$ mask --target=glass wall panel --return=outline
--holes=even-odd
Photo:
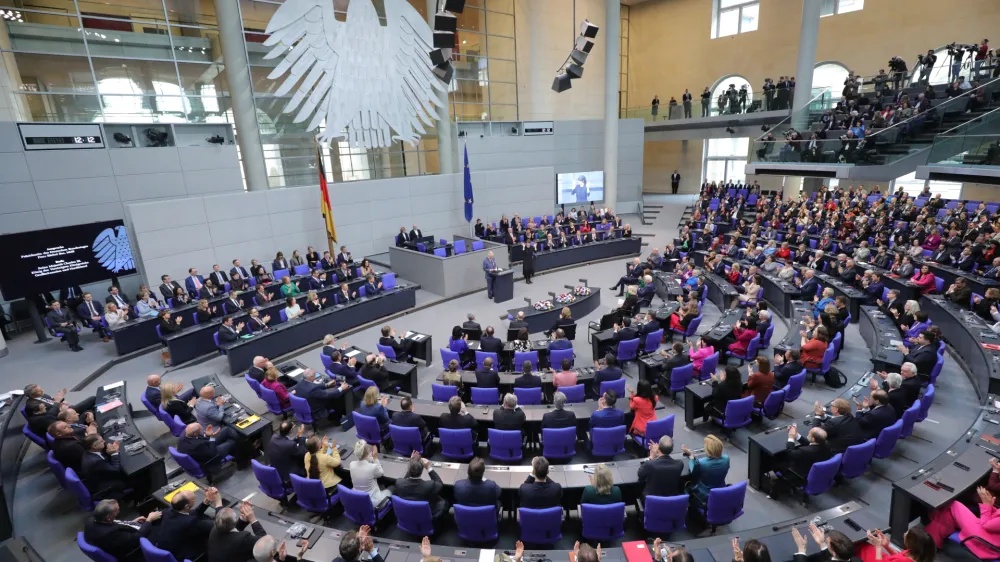
[[[126,19],[153,20],[165,21],[164,7],[162,0],[123,0],[116,2],[109,2],[97,0],[77,0],[77,4],[81,13],[85,15],[102,16]]]
[[[3,20],[0,24],[6,26],[12,50],[81,55],[85,55],[86,51],[83,39],[83,31],[80,27],[79,18],[75,15],[67,15],[51,13],[42,13],[27,11],[17,11],[21,18],[17,20]]]
[[[12,85],[17,89],[28,92],[97,93],[91,69],[86,57],[44,55],[15,52],[13,58],[16,68],[7,68],[12,77],[20,77],[20,83]]]
[[[143,60],[113,59],[92,57],[92,62],[99,92],[105,95],[105,84],[114,84],[111,88],[115,93],[150,94],[157,94],[154,82],[174,84],[178,88],[176,65],[172,62]],[[123,93],[122,88],[132,90]],[[128,81],[132,86],[123,86]]]
[[[182,88],[185,94],[205,95],[205,88],[211,86],[213,95],[228,95],[230,90],[226,74],[223,66],[218,64],[202,64],[178,62],[177,66]]]
[[[511,15],[492,12],[487,12],[486,20],[487,26],[487,32],[491,35],[497,35],[510,37],[514,37],[514,17]]]
[[[100,119],[102,114],[98,95],[80,95],[58,94],[53,95],[24,93],[19,95],[30,114],[26,116],[30,121],[51,122],[92,122]]]
[[[217,26],[217,22],[213,0],[164,0],[168,21],[173,24],[193,25],[204,26]]]
[[[491,58],[500,58],[510,60],[515,60],[516,56],[515,49],[514,38],[500,37],[490,35],[487,39],[487,55]]]
[[[100,18],[91,18],[92,21],[115,26],[123,24],[131,29],[131,31],[104,28],[98,29],[89,28],[85,25],[84,33],[91,56],[165,59],[169,60],[173,59],[173,51],[166,24],[151,21],[115,20]]]
[[[492,81],[490,84],[490,104],[505,104],[516,105],[517,101],[517,91],[516,84]]]

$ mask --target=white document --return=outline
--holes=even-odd
[[[102,390],[108,391],[113,389],[116,388],[124,386],[124,381],[117,381],[119,382],[112,383],[104,386]]]

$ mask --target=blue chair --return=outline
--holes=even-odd
[[[727,357],[734,357],[740,360],[740,364],[741,366],[747,361],[753,360],[757,356],[760,343],[760,334],[758,334],[750,340],[745,354],[743,355],[736,354],[728,350],[725,353]]]
[[[62,338],[66,334],[65,330],[54,328],[47,317],[42,317],[50,334],[55,337]],[[77,334],[83,330],[77,326],[76,330]]]
[[[591,432],[592,448],[592,455],[598,457],[606,457],[610,458],[625,452],[624,444],[626,439],[626,425],[607,428],[594,427]]]
[[[675,367],[671,370],[669,382],[669,391],[676,402],[676,396],[678,392],[682,392],[692,381],[694,372],[694,367],[691,363],[681,366]]]
[[[703,510],[699,505],[695,508],[704,515],[705,520],[711,527],[713,534],[717,526],[730,524],[743,514],[747,484],[746,480],[738,483],[719,488],[710,489],[706,506]]]
[[[461,361],[459,353],[443,348],[439,349],[443,365],[447,366],[450,362],[452,360],[458,361],[461,366]]]
[[[358,290],[358,295],[363,298],[367,296],[365,286],[360,286]]]
[[[824,493],[833,487],[838,471],[841,465],[842,455],[838,453],[829,459],[825,461],[814,463],[810,469],[806,479],[805,485],[802,489],[803,495],[806,498]]]
[[[686,528],[685,520],[689,505],[689,494],[683,494],[676,496],[645,496],[643,527],[648,533],[667,534]]]
[[[785,391],[782,389],[778,390],[774,390],[769,394],[761,408],[754,407],[753,411],[757,415],[770,420],[774,420],[781,415],[785,402]]]
[[[774,327],[773,323],[768,326],[768,327],[763,336],[761,337],[759,345],[760,349],[766,349],[770,347],[772,335],[773,335]]]
[[[246,381],[251,388],[258,397],[262,398],[260,390],[260,384],[248,374],[245,374],[244,377]]]
[[[468,506],[457,504],[454,505],[456,523],[458,527],[458,537],[467,542],[475,544],[491,543],[498,540],[498,529],[497,512],[494,506]]]
[[[484,388],[472,387],[471,392],[472,404],[477,405],[495,405],[499,404],[499,388]]]
[[[566,428],[542,428],[542,434],[543,456],[549,460],[567,460],[572,458],[576,453],[576,427],[568,427]]]
[[[395,273],[386,273],[381,276],[380,282],[383,284],[382,289],[386,291],[394,288],[397,286]]]
[[[356,429],[356,435],[359,440],[363,440],[370,445],[380,446],[382,442],[382,438],[381,429],[378,421],[375,417],[364,415],[354,410],[352,414]]]
[[[751,414],[753,409],[754,401],[754,396],[751,395],[737,400],[731,400],[727,403],[724,418],[720,419],[713,416],[713,421],[727,430],[731,430],[749,425],[752,420]]]
[[[562,507],[554,507],[545,509],[518,508],[521,541],[534,545],[548,545],[556,543],[562,539],[561,527],[562,521]]]
[[[695,335],[701,323],[703,317],[700,313],[698,316],[691,320],[686,330],[679,330],[671,328],[671,332],[683,335],[682,336],[682,341],[686,341],[687,338]],[[707,294],[707,290],[702,293]]]
[[[44,436],[39,436],[30,430],[28,424],[22,425],[22,432],[29,440],[33,442],[40,447],[46,450],[50,448],[47,441]]]
[[[159,548],[155,546],[145,537],[140,537],[140,548],[145,558],[146,562],[177,562],[176,558],[168,551]],[[190,562],[188,559],[183,562]]]
[[[622,378],[612,381],[601,381],[599,391],[602,396],[609,390],[613,390],[618,398],[621,398],[625,396],[626,382],[624,378]]]
[[[186,425],[180,420],[179,416],[172,416],[169,414],[160,406],[158,413],[161,420],[168,428],[171,434],[178,438],[183,435]]]
[[[671,414],[662,418],[648,422],[646,428],[645,434],[641,436],[633,435],[630,436],[636,444],[640,446],[643,450],[648,450],[649,444],[658,442],[663,435],[667,435],[673,437],[675,415]]]
[[[146,397],[145,392],[140,395],[140,400],[150,413],[159,418],[158,408],[153,406]]]
[[[514,393],[519,405],[540,405],[542,402],[542,388],[514,388]]]
[[[392,499],[399,528],[406,532],[418,537],[429,536],[433,535],[435,531],[433,524],[431,508],[429,503],[425,501],[412,501],[403,499],[393,494]]]
[[[482,241],[476,240],[478,241],[473,241],[471,248],[472,248],[472,251],[476,251],[484,249],[484,245]]]
[[[276,393],[272,390],[261,385],[259,388],[261,397],[265,403],[269,412],[276,415],[280,415],[284,418],[287,412],[291,411],[291,406],[286,407],[282,407]]]
[[[276,468],[262,464],[255,459],[251,459],[252,469],[258,484],[258,489],[267,496],[279,501],[283,506],[288,499],[288,495],[292,492],[291,488],[283,483],[281,477]]]
[[[624,536],[625,506],[623,502],[604,505],[586,504],[581,504],[582,536],[590,541],[599,541],[605,543],[616,540]]]
[[[207,473],[200,464],[187,454],[180,453],[178,450],[171,446],[167,449],[177,464],[187,473],[194,478],[207,478]]]
[[[514,357],[514,371],[519,371],[524,361],[531,361],[533,371],[538,369],[538,351],[531,351],[529,352],[515,352]]]
[[[935,282],[936,292],[939,294],[943,293],[944,289],[944,279],[940,277],[936,276],[935,277]]]
[[[416,427],[404,427],[391,424],[389,426],[394,448],[394,452],[400,455],[408,457],[414,451],[424,454],[424,444],[420,429]]]
[[[863,475],[870,466],[872,462],[875,449],[876,439],[870,439],[863,443],[848,447],[843,454],[842,461],[839,473],[842,477],[850,479]]]
[[[472,459],[475,454],[475,444],[473,440],[472,430],[468,428],[460,429],[453,429],[439,428],[441,451],[442,456],[449,460],[462,462],[466,462]]]
[[[836,354],[836,348],[832,344],[829,345],[824,353],[822,362],[819,369],[807,369],[807,372],[811,374],[814,383],[818,375],[825,375],[831,369],[831,364],[835,358]]]
[[[495,352],[485,352],[477,350],[475,352],[476,364],[477,368],[483,368],[483,362],[487,357],[492,358],[493,362],[493,367],[495,370],[499,370],[499,363],[498,354]]]
[[[489,428],[488,433],[489,455],[492,459],[507,463],[521,460],[523,456],[522,449],[522,433],[518,430],[500,430]]]
[[[900,439],[904,439],[910,436],[913,432],[914,426],[918,417],[921,405],[918,399],[909,408],[904,411],[900,419],[901,422]]]
[[[279,312],[279,317],[282,323],[288,322],[288,318],[285,309],[280,309]],[[195,317],[195,324],[197,324],[197,314]],[[363,291],[363,286],[362,289]]]
[[[320,355],[321,362],[325,370],[331,369],[333,365],[332,359],[326,354],[321,352]]]
[[[934,384],[929,384],[925,390],[924,394],[919,398],[920,407],[916,421],[920,422],[927,418],[931,406],[935,396],[935,388]]]
[[[796,400],[800,397],[805,381],[807,372],[804,368],[799,374],[791,376],[787,384],[783,390],[785,391],[785,400],[787,404]]]
[[[101,549],[86,542],[83,532],[77,532],[77,542],[78,546],[83,553],[94,562],[117,562],[116,558],[110,555]]]
[[[663,338],[664,330],[662,329],[648,333],[643,341],[643,345],[642,346],[644,353],[649,354],[653,353],[659,349],[661,342]]]
[[[446,249],[444,248],[436,248],[432,251],[434,255],[439,257],[444,258],[446,257]]]
[[[292,487],[296,497],[296,504],[300,507],[312,513],[326,514],[333,506],[337,504],[339,499],[338,494],[334,493],[332,496],[328,496],[321,480],[301,477],[294,474],[290,475]]]
[[[46,454],[47,463],[50,470],[60,483],[61,487],[65,488],[67,487],[65,475],[66,469],[55,457],[52,451],[48,451]]]
[[[574,349],[566,349],[564,350],[551,350],[549,353],[549,365],[554,370],[562,368],[562,361],[567,358],[570,362],[570,366],[572,367],[574,362]]]
[[[302,265],[298,265],[293,267],[293,271],[295,276],[301,276],[309,274],[309,267],[307,263]]]
[[[344,509],[344,515],[357,525],[368,525],[373,527],[389,513],[394,508],[391,500],[383,503],[380,509],[376,510],[368,493],[355,491],[338,484],[337,498]]]
[[[272,272],[274,281],[279,282],[281,281],[282,277],[291,275],[289,269],[277,269]]]
[[[931,385],[935,384],[937,379],[940,375],[943,368],[944,356],[940,354],[938,354],[937,360],[929,375],[929,380]]]
[[[718,350],[716,352],[704,359],[702,367],[698,378],[702,381],[709,380],[713,374],[717,371],[720,357]]]
[[[562,392],[566,397],[568,403],[583,403],[585,400],[585,386],[583,383],[571,386],[560,387],[558,391]]]
[[[628,361],[637,359],[639,343],[640,341],[638,337],[630,340],[624,340],[619,342],[616,354],[616,358],[620,365]]]
[[[291,409],[296,420],[303,424],[312,426],[315,431],[315,421],[313,417],[313,413],[312,408],[306,399],[290,394],[290,399]]]
[[[902,420],[900,419],[890,426],[884,428],[876,439],[875,449],[873,453],[873,458],[882,459],[887,457],[892,453],[899,438],[902,428]]]
[[[466,244],[464,240],[456,240],[453,244],[453,249],[455,254],[461,254],[466,252]]]
[[[79,507],[85,511],[93,511],[96,503],[86,486],[84,485],[74,469],[70,468],[66,468],[64,475],[65,475],[66,488],[75,496]]]
[[[453,385],[448,385],[432,384],[432,400],[436,402],[446,402],[453,396],[458,396],[458,387]]]
[[[385,346],[381,344],[376,344],[377,350],[379,353],[384,354],[387,359],[395,360],[397,359],[394,348],[390,346]]]

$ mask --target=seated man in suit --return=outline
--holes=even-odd
[[[542,382],[541,377],[532,373],[532,364],[530,360],[524,360],[522,364],[522,375],[515,378],[514,385],[515,388],[542,388]]]
[[[639,258],[635,257],[631,263],[626,266],[626,272],[610,290],[615,290],[619,291],[617,296],[623,296],[623,294],[625,287],[636,283],[642,270],[642,265]]]
[[[499,506],[501,491],[500,487],[493,481],[484,479],[485,463],[482,458],[476,457],[469,462],[467,472],[468,478],[455,482],[453,491],[455,503],[459,505],[472,506]]]
[[[651,304],[652,300],[655,295],[655,284],[653,283],[653,279],[651,275],[645,275],[643,279],[644,283],[642,287],[638,291],[637,296],[639,304],[647,305]]]
[[[412,399],[408,397],[403,397],[400,401],[400,405],[401,411],[394,412],[391,417],[391,424],[402,427],[417,427],[420,431],[421,437],[424,442],[428,442],[434,437],[429,431],[427,425],[422,416],[413,412],[413,406]]]
[[[292,432],[296,424],[290,420],[285,420],[280,424],[278,434],[271,439],[266,449],[267,459],[270,466],[276,469],[283,482],[290,482],[290,475],[305,476],[304,457],[306,451],[304,434],[305,424],[299,425],[296,434],[292,437]]]
[[[266,358],[262,356],[255,356],[253,360],[252,365],[248,372],[249,376],[259,383],[264,381],[265,374],[267,369],[272,366]]]
[[[316,371],[310,368],[305,370],[300,381],[289,389],[290,393],[307,400],[312,411],[327,415],[332,420],[338,413],[341,417],[349,414],[344,404],[343,393],[351,388],[347,382],[338,383],[336,379],[332,379],[326,384],[316,383]]]
[[[98,434],[89,434],[83,440],[83,446],[87,453],[81,458],[81,479],[93,496],[116,499],[120,501],[124,499],[127,486],[126,476],[122,472],[119,451],[119,443],[106,444],[103,438]]]
[[[365,290],[366,296],[372,297],[376,295],[382,291],[383,283],[381,282],[376,282],[375,276],[373,274],[369,274],[366,278],[366,282],[363,286]]]
[[[63,341],[67,342],[71,350],[75,352],[83,350],[79,343],[79,334],[78,334],[75,321],[70,317],[69,313],[63,310],[60,302],[56,300],[50,304],[51,309],[45,316],[50,327],[55,330],[63,333]]]
[[[207,471],[217,466],[226,456],[230,454],[236,445],[236,433],[230,428],[214,428],[210,425],[204,428],[197,422],[186,426],[184,434],[178,441],[177,449],[180,453],[188,455]]]
[[[477,332],[477,331],[481,333],[482,331],[481,325],[477,322],[476,323],[475,315],[471,313],[467,313],[467,319],[462,325],[462,329],[466,331]]]
[[[599,428],[611,428],[625,425],[624,412],[615,408],[618,396],[614,390],[608,390],[604,394],[598,401],[598,406],[596,411],[591,415],[590,422],[590,429]]]
[[[669,351],[660,350],[660,354],[668,359],[658,369],[649,371],[651,376],[658,377],[659,381],[654,380],[649,381],[654,384],[658,383],[665,388],[670,388],[670,376],[673,368],[680,367],[691,363],[690,355],[685,349],[685,345],[679,342],[674,342]]]
[[[917,337],[917,342],[908,351],[904,345],[898,346],[898,350],[904,354],[904,361],[914,364],[920,377],[928,380],[933,369],[937,362],[937,352],[938,344],[937,337],[931,331],[923,330]]]
[[[788,383],[789,378],[800,373],[803,369],[800,359],[800,351],[797,349],[788,349],[783,356],[779,354],[775,354],[774,385],[776,389],[784,388]]]
[[[228,298],[223,303],[223,307],[226,312],[230,314],[235,314],[243,310],[243,304],[239,296],[239,292],[235,290],[228,292]]]
[[[245,324],[242,322],[234,325],[234,316],[230,315],[225,317],[218,331],[219,339],[220,343],[236,342],[239,338],[239,332],[244,328]]]
[[[421,457],[418,453],[414,452],[409,461],[406,476],[396,479],[394,495],[407,500],[416,501],[427,501],[430,505],[432,518],[436,523],[449,513],[449,506],[446,500],[442,498],[440,493],[443,487],[442,480],[432,467],[430,461]],[[423,480],[422,475],[426,469],[430,480]]]
[[[889,402],[888,395],[883,389],[871,392],[870,398],[865,398],[857,415],[859,425],[866,439],[877,438],[883,429],[895,423],[898,417]]]
[[[348,262],[339,262],[336,266],[335,272],[338,280],[342,282],[351,280],[355,278],[356,276],[355,272],[352,268]]]
[[[543,509],[561,506],[562,489],[560,484],[549,479],[549,462],[543,456],[537,456],[532,459],[532,472],[519,489],[519,495],[520,507],[532,509]]]
[[[224,506],[219,491],[212,486],[204,490],[204,500],[195,507],[196,497],[192,491],[184,490],[176,493],[171,499],[171,508],[163,512],[153,545],[171,553],[176,560],[195,560],[206,551],[210,534],[214,526],[213,518],[204,515],[210,505],[218,512]]]
[[[412,229],[410,232],[410,239],[415,241],[423,237],[422,231],[416,226],[418,225],[413,225]]]
[[[25,410],[27,424],[29,429],[36,435],[44,439],[50,425],[55,422],[57,418],[52,415],[52,412],[59,413],[58,408],[54,408],[51,412],[46,404],[39,402],[34,402],[26,405]]]
[[[113,285],[107,289],[109,294],[104,303],[113,303],[120,309],[128,309],[130,305],[130,302],[127,296],[120,292],[119,288],[117,286]]]
[[[855,556],[855,546],[852,540],[842,532],[835,530],[823,531],[810,523],[808,536],[812,537],[821,551],[826,550],[827,552],[821,555],[824,560],[830,560],[838,562],[861,562],[861,559]],[[800,533],[793,533],[793,537],[796,543],[796,552],[793,559],[794,562],[806,562],[808,558],[806,557],[808,539]]]
[[[216,287],[218,287],[221,289],[225,287],[225,283],[229,282],[229,279],[225,272],[223,272],[218,264],[214,264],[212,273],[209,275],[209,279],[211,279]]]
[[[798,485],[805,481],[812,466],[816,463],[826,461],[834,455],[827,443],[827,432],[821,428],[813,427],[808,433],[808,438],[799,435],[796,425],[792,424],[788,430],[788,438],[786,444],[787,451],[784,468],[781,472],[781,479],[794,485]],[[776,482],[776,487],[771,492],[772,498],[779,489]]]
[[[626,316],[622,320],[621,325],[615,324],[614,329],[613,342],[615,342],[614,349],[617,350],[617,347],[620,342],[638,338],[638,333],[635,329],[631,327],[632,319]]]
[[[389,388],[392,384],[388,370],[384,367],[385,357],[380,355],[370,354],[365,357],[365,361],[361,369],[361,376],[375,383],[381,389]],[[351,358],[348,362],[350,367],[350,361],[355,358]]]
[[[500,382],[498,371],[494,367],[494,362],[492,357],[486,357],[482,363],[482,367],[477,368],[475,372],[477,381],[476,386],[479,388],[499,388]]]
[[[673,496],[678,495],[682,492],[681,474],[684,468],[684,461],[670,458],[673,447],[671,436],[664,435],[656,442],[651,442],[649,448],[649,460],[640,467],[638,473],[638,483],[642,496]]]
[[[50,445],[50,449],[57,460],[67,468],[72,468],[78,472],[82,471],[82,461],[83,457],[87,452],[82,443],[75,435],[73,429],[65,421],[57,421],[49,425],[47,432],[53,439]]]
[[[480,341],[480,350],[484,352],[490,352],[499,354],[503,351],[504,345],[502,340],[496,337],[494,327],[488,325]]]
[[[329,251],[324,251],[321,259],[319,263],[319,267],[325,270],[334,269],[337,267],[337,263]]]
[[[209,536],[206,562],[229,562],[235,560],[249,560],[253,558],[253,551],[257,541],[267,535],[264,528],[256,518],[252,503],[245,501],[238,504],[239,513],[229,507],[217,511],[213,528]],[[248,524],[251,528],[250,533],[244,530]]]
[[[645,337],[649,334],[659,330],[661,327],[659,323],[656,319],[653,310],[648,310],[645,315],[644,323],[638,328],[638,334],[641,339],[641,343],[645,343]]]
[[[132,560],[142,560],[144,556],[133,554],[140,551],[139,539],[143,537],[149,538],[153,529],[152,524],[161,518],[161,511],[154,511],[143,517],[130,521],[121,521],[117,520],[120,511],[118,502],[113,499],[106,499],[101,501],[95,506],[92,517],[86,519],[83,533],[85,542],[102,550],[119,561]]]
[[[868,271],[863,277],[862,282],[862,287],[866,295],[866,304],[872,305],[876,305],[878,300],[881,299],[885,286],[880,273],[872,271]]]
[[[189,274],[185,281],[185,286],[189,294],[193,298],[197,298],[205,281],[204,277],[198,274],[197,268],[191,268],[188,270]]]
[[[358,298],[358,294],[357,291],[350,291],[348,283],[342,282],[340,285],[340,290],[336,292],[335,296],[338,304],[342,304],[347,303]]]
[[[229,271],[231,278],[235,273],[239,273],[240,277],[244,279],[250,279],[250,274],[248,270],[242,266],[239,259],[234,259],[232,262],[233,267]]]
[[[600,394],[600,388],[601,382],[609,382],[621,379],[623,375],[621,368],[617,366],[617,361],[614,354],[608,353],[604,359],[604,367],[602,368],[600,363],[595,360],[595,371],[593,384],[587,388],[587,393],[590,398],[597,398]]]
[[[353,256],[349,251],[348,253],[346,246],[340,246],[340,252],[337,254],[336,259],[337,264],[354,264]]]
[[[466,410],[464,402],[457,396],[452,396],[448,402],[448,406],[449,412],[441,414],[439,421],[439,428],[448,429],[471,429],[473,436],[473,443],[477,441],[477,431],[478,423]]]
[[[410,237],[404,225],[403,227],[400,227],[399,234],[395,238],[395,242],[397,247],[403,247],[406,243],[410,241]]]
[[[518,330],[522,328],[529,328],[529,323],[525,320],[525,316],[523,311],[519,311],[514,319],[509,322],[508,331],[513,331]]]
[[[405,361],[416,364],[416,362],[412,357],[412,350],[414,343],[412,340],[404,338],[396,339],[396,332],[390,325],[386,325],[381,328],[382,337],[379,340],[379,344],[385,347],[389,347],[393,349],[397,361]]]
[[[565,410],[566,398],[564,393],[556,391],[553,396],[553,409],[543,415],[541,427],[544,428],[554,429],[572,427],[576,427],[576,417],[574,412]]]
[[[172,280],[170,275],[161,275],[161,285],[159,286],[159,290],[165,302],[174,296],[174,292],[176,288],[180,288],[180,284],[177,282]]]
[[[549,351],[556,350],[565,350],[574,348],[571,342],[567,339],[563,328],[558,328],[552,335],[553,340],[549,342],[548,347]]]
[[[106,342],[110,340],[110,332],[102,325],[103,307],[94,301],[91,292],[84,292],[82,295],[82,301],[77,305],[76,312],[79,318],[90,325],[99,336]]]
[[[815,277],[815,269],[806,269],[803,273],[801,280],[796,279],[796,285],[798,285],[800,292],[797,298],[810,303],[817,294],[818,281]]]
[[[316,269],[312,271],[310,275],[306,280],[307,290],[318,291],[323,288],[324,284],[320,277],[321,270]]]
[[[822,405],[817,401],[814,405],[814,414],[815,420],[814,424],[826,431],[827,436],[826,441],[833,454],[842,453],[849,447],[863,443],[866,439],[858,421],[853,415],[850,404],[847,399],[839,398],[834,400],[830,407],[830,414],[827,415]]]
[[[56,419],[69,425],[74,437],[82,443],[84,438],[88,435],[92,434],[96,434],[98,429],[91,412],[84,412],[84,421],[81,417],[73,408],[67,407],[61,409],[58,414]]]
[[[518,408],[516,395],[509,393],[504,395],[502,407],[493,411],[493,416],[494,428],[500,430],[523,431],[526,420],[526,416],[523,410]]]

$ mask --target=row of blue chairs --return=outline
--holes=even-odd
[[[471,387],[471,403],[478,405],[496,405],[500,403],[500,393],[498,388],[485,388]],[[518,405],[536,405],[542,403],[542,388],[515,388],[515,394],[518,398]],[[447,402],[451,397],[459,395],[457,386],[432,384],[432,400],[438,402]],[[566,396],[567,403],[581,403],[585,401],[585,385],[581,383],[573,386],[564,386],[557,389]],[[626,382],[624,378],[613,381],[602,381],[599,388],[599,394],[602,395],[609,390],[613,390],[619,398],[625,396]]]
[[[146,562],[178,562],[170,552],[160,549],[155,546],[145,537],[140,537],[140,548]],[[77,542],[78,546],[83,553],[94,562],[117,562],[117,559],[101,549],[86,542],[83,532],[77,532]],[[184,560],[184,562],[192,562],[189,560]]]

